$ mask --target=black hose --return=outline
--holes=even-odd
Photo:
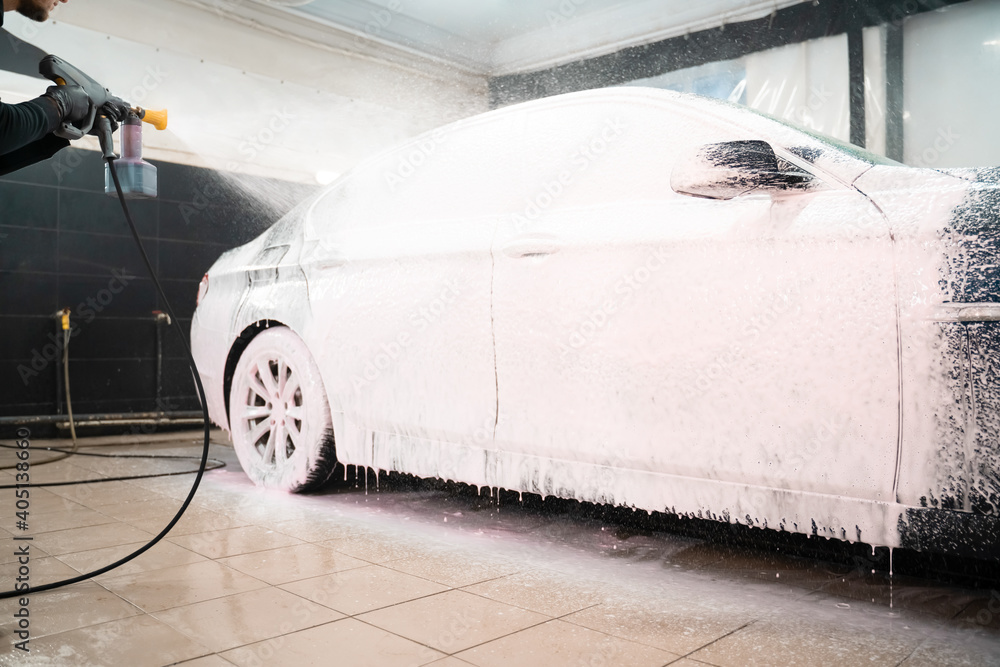
[[[149,542],[129,555],[103,568],[68,579],[21,590],[9,591],[0,593],[0,599],[21,596],[53,589],[88,580],[117,568],[131,561],[151,548],[170,532],[188,508],[199,486],[207,465],[210,445],[210,419],[208,414],[206,395],[191,352],[190,345],[178,326],[177,331],[181,338],[196,385],[204,416],[204,444],[198,472],[190,491],[179,510],[165,528]],[[127,205],[114,162],[115,158],[113,154],[105,157],[127,222],[145,265],[167,312],[174,321],[178,320],[158,279],[143,245]]]

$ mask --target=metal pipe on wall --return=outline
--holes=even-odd
[[[203,423],[203,413],[199,411],[153,412],[90,414],[78,415],[75,420],[78,425],[91,425],[97,422],[107,425],[113,424],[124,425],[135,423],[157,423],[165,425],[179,423],[186,423],[190,420],[195,420],[199,424]],[[22,426],[36,424],[68,424],[66,415],[28,415],[26,416],[0,417],[0,426]]]

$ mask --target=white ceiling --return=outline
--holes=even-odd
[[[309,23],[307,31],[314,40],[317,29],[326,32],[342,46],[344,33],[358,42],[362,40],[445,64],[473,74],[492,76],[541,69],[683,34],[761,17],[802,0],[353,0],[195,0],[240,18],[260,21],[260,11],[279,12],[282,19]]]

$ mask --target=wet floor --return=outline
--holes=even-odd
[[[231,447],[213,444],[212,454],[228,466],[207,474],[190,510],[163,542],[129,564],[84,583],[31,596],[30,656],[14,648],[16,601],[0,601],[1,664],[108,665],[327,665],[333,656],[343,665],[718,665],[1000,665],[1000,592],[986,582],[959,584],[884,572],[881,557],[832,561],[656,530],[654,522],[632,521],[540,502],[428,484],[374,482],[342,483],[314,496],[294,496],[257,489],[242,475]],[[96,569],[136,549],[165,526],[189,488],[192,475],[33,489],[29,530],[18,530],[12,490],[0,490],[0,583],[9,590],[16,575],[14,536],[32,536],[31,580],[34,585]],[[191,461],[71,458],[40,467],[36,453],[33,483],[190,469]],[[148,443],[87,450],[198,454],[193,434],[152,437]],[[101,438],[83,442],[122,445],[122,438]]]

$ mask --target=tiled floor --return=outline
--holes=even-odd
[[[394,491],[341,487],[315,496],[294,496],[255,489],[244,477],[229,446],[214,444],[212,453],[229,467],[207,474],[191,508],[165,540],[129,564],[86,582],[30,596],[30,654],[14,649],[16,601],[0,601],[0,665],[126,665],[134,667],[182,664],[192,667],[279,665],[591,666],[616,665],[696,667],[758,665],[1000,665],[1000,592],[956,588],[904,577],[893,578],[809,560],[742,551],[670,535],[624,536],[595,522],[482,503],[433,491]],[[192,475],[32,489],[29,530],[18,530],[13,490],[0,490],[0,585],[8,591],[17,575],[14,535],[31,537],[30,578],[35,585],[100,568],[141,546],[167,524],[191,485]],[[33,483],[189,469],[190,462],[75,458],[38,466],[46,454],[35,450]],[[83,441],[119,445],[92,450],[198,455],[196,434],[149,437],[140,445],[116,437]],[[12,483],[12,472],[3,470],[0,483]],[[0,466],[13,460],[1,452]]]

